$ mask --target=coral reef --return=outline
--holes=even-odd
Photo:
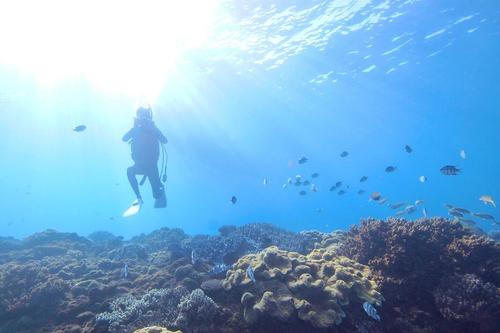
[[[203,291],[198,288],[190,293],[184,288],[179,287],[172,289],[155,289],[148,292],[139,299],[129,295],[118,298],[112,302],[110,306],[111,312],[106,312],[96,315],[96,321],[107,324],[110,333],[129,332],[142,327],[157,324],[170,327],[179,328],[186,328],[190,325],[203,324],[207,324],[216,316],[218,308],[211,298],[205,295]]]
[[[310,322],[315,328],[325,328],[339,324],[346,315],[342,308],[355,300],[362,303],[364,301],[380,305],[383,298],[376,290],[376,284],[367,277],[371,274],[369,268],[345,257],[334,257],[326,250],[315,250],[307,255],[281,250],[273,246],[264,250],[259,253],[245,256],[239,260],[228,273],[222,285],[227,290],[238,289],[242,295],[241,302],[243,308],[244,318],[249,324],[253,324],[264,316],[273,318],[283,321],[293,320],[295,316],[304,321]]]
[[[87,238],[71,233],[60,233],[49,229],[24,239],[0,238],[0,333],[97,333],[116,332],[131,333],[135,330],[155,324],[185,333],[316,332],[347,333],[415,332],[494,333],[500,326],[500,246],[493,233],[488,238],[447,219],[424,219],[411,222],[399,219],[384,221],[369,219],[347,232],[320,233],[316,231],[290,232],[265,223],[221,227],[217,236],[189,236],[179,229],[165,228],[127,240],[102,231],[90,234]],[[374,304],[381,318],[380,322],[368,317],[361,304],[366,300]],[[385,299],[381,304],[381,293]]]
[[[180,331],[171,331],[165,328],[157,326],[151,326],[153,327],[148,327],[136,330],[134,333],[183,333]]]
[[[442,331],[465,332],[469,331],[494,332],[487,329],[497,320],[491,316],[482,318],[483,325],[472,318],[466,323],[458,327],[468,327],[464,331],[457,328],[457,323],[442,315],[435,303],[435,294],[443,295],[444,291],[435,291],[438,286],[456,282],[455,274],[475,274],[481,285],[490,283],[499,288],[500,270],[500,245],[490,239],[473,234],[459,223],[440,218],[423,219],[412,222],[401,219],[390,219],[386,222],[372,219],[366,220],[350,230],[339,252],[372,268],[375,280],[377,281],[386,300],[382,309],[382,317],[394,319],[383,322],[386,331],[427,332]]]

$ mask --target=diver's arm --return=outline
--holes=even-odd
[[[132,138],[133,134],[134,128],[130,129],[123,137],[122,140],[123,142],[127,142]]]
[[[156,129],[156,135],[158,139],[162,144],[166,144],[168,141],[164,134],[157,128]]]

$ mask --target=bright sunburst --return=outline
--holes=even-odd
[[[42,83],[53,83],[75,78],[88,80],[95,87],[108,91],[150,98],[158,94],[163,82],[186,50],[199,46],[208,38],[218,5],[218,0],[186,0],[178,1],[156,0],[145,1],[101,0],[69,1],[65,0],[18,0],[0,2],[0,39],[2,43],[0,58],[0,65],[13,65],[33,75]]]

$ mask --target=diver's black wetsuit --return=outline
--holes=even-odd
[[[131,152],[132,158],[135,164],[127,169],[127,175],[131,186],[138,199],[141,198],[139,186],[135,175],[144,175],[148,177],[152,188],[153,196],[156,200],[163,195],[164,190],[161,182],[157,163],[159,158],[160,148],[160,143],[167,143],[167,139],[163,134],[156,126],[152,120],[144,119],[135,119],[134,127],[123,136],[122,141],[131,143]]]

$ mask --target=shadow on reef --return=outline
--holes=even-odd
[[[145,327],[157,325],[186,333],[217,332],[284,332],[291,333],[316,332],[496,332],[500,324],[500,246],[497,241],[473,233],[459,224],[445,219],[424,219],[411,222],[400,219],[382,221],[369,219],[345,232],[322,233],[315,231],[295,233],[262,223],[222,227],[218,236],[188,236],[182,230],[164,228],[126,241],[107,232],[96,232],[87,237],[47,230],[24,239],[0,238],[0,332],[40,332],[77,333],[132,332]],[[377,308],[381,321],[373,320],[363,309],[362,302],[369,302]]]

